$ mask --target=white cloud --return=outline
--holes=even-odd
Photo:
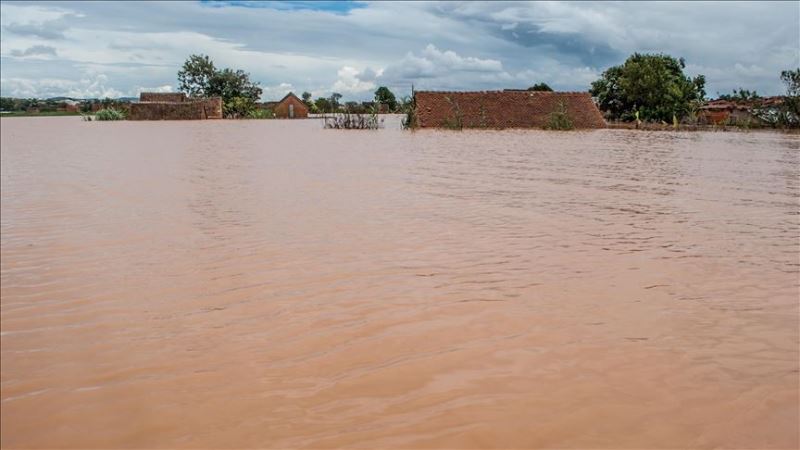
[[[311,91],[317,97],[338,90],[348,99],[369,99],[376,86],[386,85],[406,96],[411,85],[441,89],[488,89],[525,86],[542,81],[560,90],[582,90],[608,66],[621,63],[631,52],[663,52],[687,59],[689,74],[705,73],[709,92],[726,91],[740,86],[766,94],[777,94],[783,89],[778,77],[781,70],[800,65],[800,5],[796,2],[685,3],[681,2],[638,3],[564,2],[375,2],[346,13],[326,11],[324,2],[301,10],[259,4],[257,8],[210,6],[199,2],[114,2],[2,3],[0,46],[0,78],[11,81],[0,86],[3,96],[22,91],[39,96],[51,95],[56,89],[119,92],[134,96],[138,86],[175,86],[177,70],[190,53],[206,53],[221,67],[242,68],[264,86],[264,99],[278,98],[288,85],[294,92]],[[99,73],[107,77],[100,88],[82,80],[93,80]]]
[[[370,69],[368,69],[362,72],[352,67],[345,66],[337,71],[337,79],[330,90],[344,94],[359,94],[375,90],[376,84],[368,78],[375,79],[376,73]]]
[[[30,97],[47,97],[64,96],[78,98],[103,98],[107,97],[114,98],[125,96],[125,92],[106,86],[108,79],[104,74],[99,74],[92,78],[84,78],[80,80],[75,80],[52,78],[47,78],[34,80],[21,78],[4,78],[0,79],[5,92],[10,96],[23,98]]]

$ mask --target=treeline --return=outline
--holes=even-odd
[[[705,88],[705,77],[701,75],[690,77],[684,74],[685,60],[662,54],[643,54],[635,53],[622,64],[607,69],[598,80],[591,84],[590,91],[608,120],[621,121],[681,123],[696,124],[703,118],[701,111],[707,103]],[[766,125],[794,127],[800,125],[800,69],[786,70],[779,75],[786,88],[786,95],[774,101],[767,102],[755,92],[741,88],[728,95],[720,95],[719,99],[741,104],[751,111],[753,119]]]
[[[99,110],[112,108],[125,109],[127,104],[130,103],[130,99],[113,99],[109,98],[101,99],[78,99],[59,97],[46,99],[24,98],[0,97],[0,111],[8,112],[47,113],[53,113],[60,112],[77,114],[95,112]]]
[[[263,92],[259,83],[251,80],[249,74],[241,70],[225,69],[218,69],[208,55],[192,55],[186,60],[178,74],[179,90],[191,97],[221,97],[223,102],[223,113],[226,118],[259,118],[270,117],[269,113],[265,114],[258,102]],[[334,93],[329,97],[322,97],[312,100],[312,93],[302,92],[302,99],[312,113],[334,113],[345,112],[356,113],[405,111],[411,104],[411,98],[398,99],[387,87],[379,87],[375,92],[374,100],[369,102],[343,101],[342,94]]]

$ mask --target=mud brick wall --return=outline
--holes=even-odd
[[[130,104],[130,109],[128,115],[128,120],[192,120],[215,119],[222,119],[223,115],[222,108],[222,100],[219,96],[211,98],[181,102],[148,102],[134,103]]]
[[[186,93],[168,93],[146,92],[141,92],[139,102],[183,102],[187,101]]]
[[[199,120],[207,118],[203,102],[149,102],[147,103],[132,103],[130,109],[128,116],[128,120]]]
[[[606,124],[601,113],[588,93],[580,92],[495,91],[467,92],[452,92],[418,91],[415,95],[417,120],[420,127],[445,127],[456,122],[460,118],[463,128],[546,128],[552,112],[557,111],[562,102],[575,128],[605,128]]]
[[[199,101],[202,102],[205,113],[205,119],[223,119],[223,106],[221,97],[210,97]]]
[[[274,107],[273,112],[277,118],[289,118],[289,106],[290,104],[294,105],[294,118],[308,118],[308,108],[301,100],[294,96],[290,95],[285,98]]]

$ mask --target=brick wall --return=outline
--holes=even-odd
[[[274,106],[273,112],[277,118],[289,118],[289,106],[290,104],[294,105],[294,118],[308,118],[308,108],[301,100],[294,96],[290,95]]]
[[[415,95],[417,119],[419,127],[446,127],[457,122],[459,118],[464,128],[546,128],[551,112],[557,111],[562,103],[575,128],[604,128],[606,124],[601,114],[588,93],[574,92],[499,91],[467,92],[451,92],[417,91]]]
[[[141,92],[139,102],[183,102],[187,101],[186,93],[168,93],[146,92]]]
[[[193,100],[182,102],[143,102],[130,104],[130,109],[128,116],[128,120],[192,120],[215,119],[222,119],[222,101],[220,97],[206,98],[208,99]]]

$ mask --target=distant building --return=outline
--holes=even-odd
[[[141,92],[139,103],[131,103],[128,119],[133,120],[192,120],[223,119],[222,102],[221,97],[202,98],[198,99],[186,97],[185,93],[167,93]]]
[[[710,124],[730,124],[734,125],[745,124],[763,124],[771,121],[763,119],[770,119],[774,116],[780,114],[779,110],[784,100],[782,97],[767,97],[741,102],[732,101],[720,99],[710,101],[701,107],[698,114],[698,119],[701,123]]]
[[[267,102],[263,104],[265,109],[271,109],[277,118],[307,118],[309,113],[308,108],[303,101],[291,92],[277,102]]]
[[[500,129],[507,128],[546,128],[553,112],[564,111],[575,128],[605,128],[606,124],[601,113],[588,93],[580,92],[550,92],[538,91],[507,90],[499,91],[459,92],[437,91],[417,91],[414,95],[418,127],[449,128],[456,122],[459,127]]]

